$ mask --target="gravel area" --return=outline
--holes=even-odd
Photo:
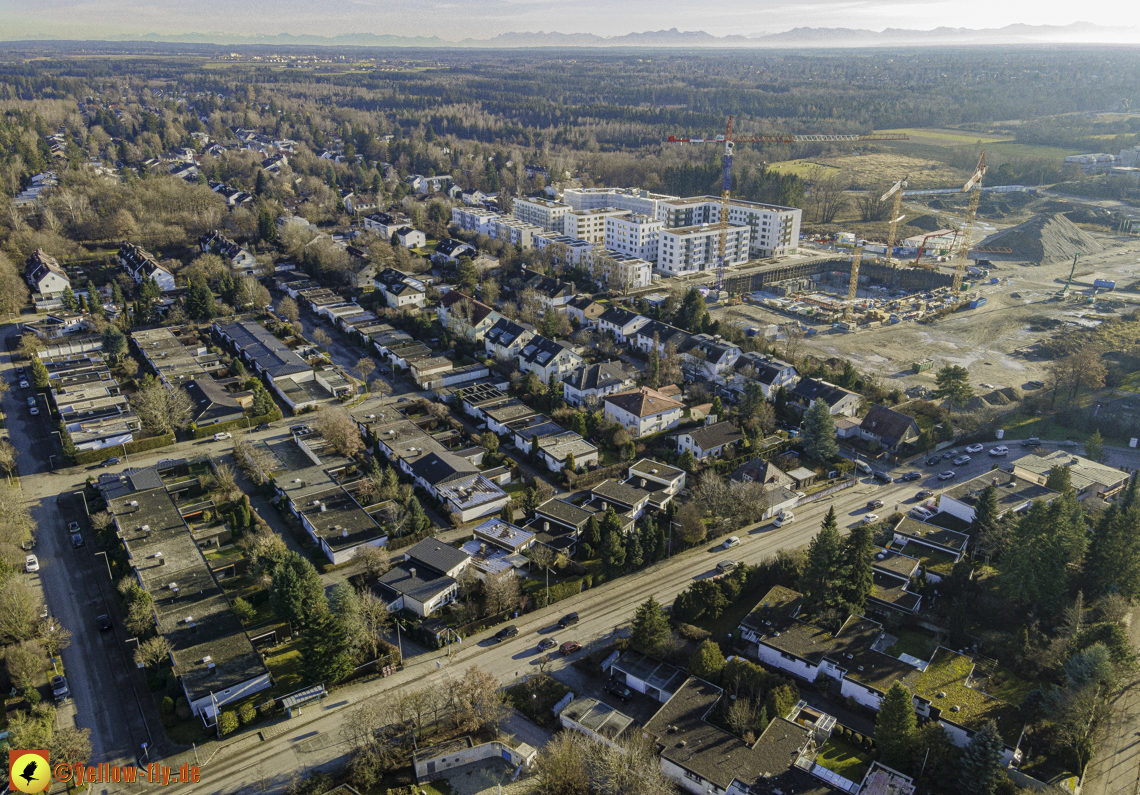
[[[525,773],[521,774],[518,780],[512,782],[513,769],[500,760],[488,763],[479,763],[459,768],[448,780],[458,795],[499,795],[501,786],[501,795],[523,795],[531,789],[530,777]]]

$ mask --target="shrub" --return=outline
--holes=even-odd
[[[238,715],[232,711],[223,711],[220,717],[220,731],[223,736],[231,733],[237,729],[239,725]]]
[[[244,702],[239,708],[238,713],[243,725],[247,725],[253,723],[257,717],[257,711],[253,704],[249,702]]]
[[[678,622],[675,627],[676,634],[686,640],[699,644],[706,640],[711,638],[711,632],[687,623]]]
[[[263,717],[269,717],[273,712],[275,705],[274,701],[270,700],[259,705],[258,710]]]
[[[186,720],[190,718],[192,714],[191,709],[187,700],[184,696],[177,699],[175,710],[177,717],[181,720]]]
[[[162,699],[160,706],[161,714],[165,716],[174,715],[175,711],[175,704],[174,699],[169,696],[167,696]]]
[[[863,739],[862,735],[857,732],[852,731],[850,738],[850,742],[854,745],[858,746],[861,745]]]

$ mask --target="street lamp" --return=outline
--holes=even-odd
[[[109,580],[113,581],[113,577],[111,571],[109,563],[109,558],[106,551],[96,551],[94,554],[97,556],[103,556],[105,561],[106,566]]]

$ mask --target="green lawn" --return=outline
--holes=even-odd
[[[729,605],[718,618],[712,619],[707,616],[703,616],[693,624],[712,633],[712,640],[719,642],[724,641],[729,633],[735,634],[740,624],[752,609],[756,606],[754,600],[742,597],[734,603]]]
[[[906,630],[900,630],[897,635],[897,640],[895,644],[886,650],[887,654],[897,657],[905,653],[921,660],[929,660],[937,644],[936,639],[927,634]]]
[[[906,134],[912,139],[921,139],[916,142],[945,146],[955,146],[980,142],[989,144],[999,142],[1008,141],[1008,138],[996,138],[991,135],[966,131],[934,129],[905,128],[901,129],[883,130],[877,132]]]
[[[991,678],[984,689],[989,695],[1011,704],[1021,704],[1027,695],[1038,686],[1035,683],[1021,679],[1004,665],[999,665],[995,673]]]
[[[272,652],[267,653],[265,657],[265,663],[271,674],[275,683],[274,687],[264,693],[264,700],[288,694],[300,689],[304,683],[302,668],[303,664],[299,638],[291,641]]]
[[[872,759],[869,755],[839,739],[832,737],[824,744],[816,758],[816,763],[840,776],[857,783],[861,782],[870,766]]]

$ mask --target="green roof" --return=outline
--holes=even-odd
[[[1024,725],[1018,708],[968,686],[974,666],[973,659],[944,648],[938,648],[925,671],[914,671],[902,680],[913,694],[927,701],[941,713],[940,718],[972,730],[978,730],[990,720],[994,720],[1006,744],[1011,747],[1016,747]]]

